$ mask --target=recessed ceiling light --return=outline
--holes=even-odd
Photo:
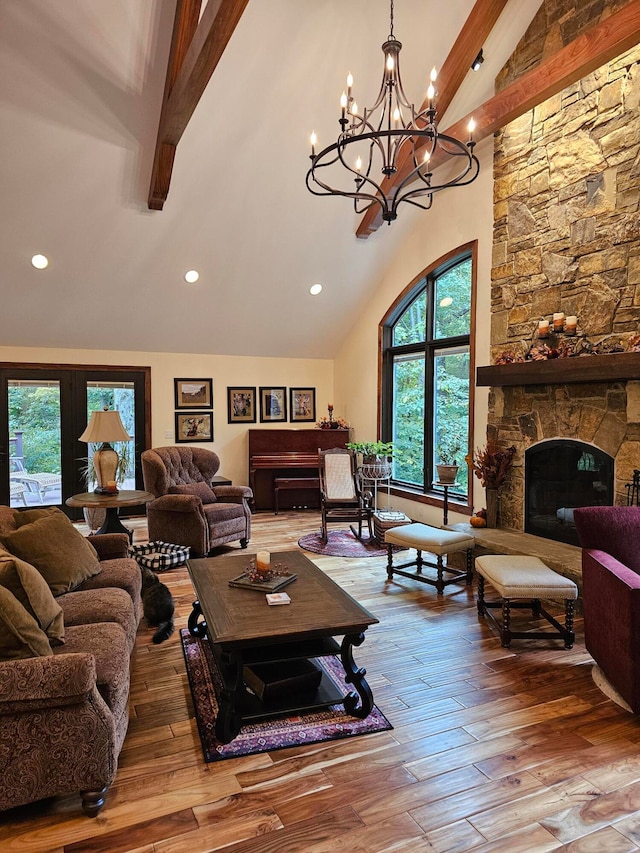
[[[453,302],[453,298],[451,297],[445,297],[439,302],[440,307],[449,307]]]
[[[318,295],[322,290],[323,289],[321,284],[315,284],[311,286],[310,291],[309,291],[311,295]]]
[[[186,272],[184,277],[186,282],[191,283],[196,283],[199,279],[200,276],[198,271],[194,270],[190,270]]]
[[[48,265],[49,262],[47,257],[42,254],[37,254],[32,257],[31,262],[34,267],[38,269],[45,269]]]

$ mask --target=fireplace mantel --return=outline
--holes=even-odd
[[[477,386],[512,386],[607,382],[634,379],[640,380],[640,351],[609,354],[523,362],[477,367]]]

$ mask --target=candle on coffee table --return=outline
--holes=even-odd
[[[270,553],[267,551],[259,551],[256,555],[256,570],[261,574],[267,574],[270,570]]]

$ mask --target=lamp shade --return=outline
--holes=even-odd
[[[99,443],[132,440],[132,437],[128,435],[123,425],[118,411],[110,410],[104,411],[92,411],[87,427],[79,438],[80,441],[91,443]]]

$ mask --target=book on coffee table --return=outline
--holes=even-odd
[[[273,593],[293,582],[298,576],[294,573],[283,576],[277,576],[269,580],[256,582],[251,582],[249,574],[246,572],[228,581],[229,586],[250,589],[263,593]]]

